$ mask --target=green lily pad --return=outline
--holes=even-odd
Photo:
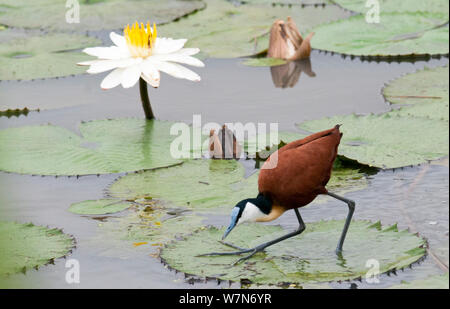
[[[240,201],[246,198],[256,197],[258,193],[258,172],[244,179],[244,169],[239,162],[232,160],[190,160],[181,165],[165,169],[160,169],[127,175],[120,178],[109,187],[108,196],[125,200],[133,200],[138,197],[147,196],[161,200],[170,205],[204,210],[221,208],[224,212],[228,212],[230,208]],[[364,174],[358,170],[341,168],[334,171],[327,187],[334,191],[341,192],[347,192],[361,189],[368,184]]]
[[[229,265],[239,257],[232,256],[197,257],[197,255],[210,252],[222,252],[235,250],[218,243],[225,229],[212,228],[197,231],[181,240],[170,243],[163,248],[160,254],[163,261],[176,270],[201,277],[213,277],[225,280],[239,281],[244,278],[259,284],[276,284],[282,282],[302,283],[309,282],[320,282],[353,279],[365,276],[368,270],[365,263],[371,259],[376,259],[379,263],[379,270],[381,274],[390,270],[403,268],[417,261],[425,255],[424,240],[409,232],[388,228],[381,230],[368,221],[353,221],[348,232],[343,254],[341,258],[336,255],[334,250],[344,224],[344,221],[323,221],[307,224],[306,230],[300,235],[286,240],[266,249],[266,253],[259,253],[247,261],[233,267]],[[285,233],[280,227],[257,224],[244,224],[237,227],[229,236],[229,242],[241,247],[251,247],[279,236]]]
[[[424,12],[441,13],[446,12],[448,16],[449,8],[449,2],[446,0],[431,0],[427,1],[419,0],[379,0],[380,13],[399,12]],[[334,0],[332,1],[344,8],[357,12],[362,13],[368,12],[370,8],[366,6],[367,0]]]
[[[252,58],[244,61],[243,64],[248,66],[265,67],[276,66],[285,64],[287,61],[282,59],[276,58]]]
[[[408,116],[419,117],[423,117],[431,119],[440,120],[448,122],[449,120],[449,108],[448,103],[440,102],[433,102],[425,103],[426,100],[422,100],[422,104],[416,104],[410,107],[402,107],[390,113],[391,115]]]
[[[245,198],[257,195],[257,174],[245,179],[244,178],[245,171],[241,164],[233,160],[190,160],[181,165],[168,168],[127,175],[120,178],[109,187],[108,194],[112,197],[124,200],[133,200],[141,196],[150,196],[153,198],[160,199],[169,204],[184,207],[192,207],[198,209],[207,209],[220,206],[230,206],[234,205],[239,201]]]
[[[118,119],[116,120],[103,120],[81,123],[79,127],[80,136],[66,129],[51,125],[29,126],[0,130],[0,171],[28,174],[51,175],[80,175],[117,173],[164,167],[180,163],[181,161],[170,156],[170,145],[174,138],[170,133],[171,122],[151,121],[136,119]]]
[[[56,33],[43,35],[41,34],[30,34],[20,33],[15,30],[5,30],[0,32],[0,40],[2,43],[0,46],[0,65],[2,69],[0,72],[0,80],[26,80],[38,78],[47,78],[84,73],[84,69],[75,65],[78,62],[91,59],[90,57],[76,50],[90,46],[101,45],[101,41],[97,39],[81,35]],[[30,21],[32,18],[27,17]]]
[[[383,94],[386,100],[395,105],[407,105],[396,112],[396,114],[423,117],[439,120],[449,120],[449,66],[444,67],[438,67],[433,69],[425,68],[425,69],[399,78],[389,83],[383,90]]]
[[[303,123],[298,126],[302,129],[313,132],[324,130],[337,124],[342,124],[341,129],[343,136],[339,149],[339,154],[360,163],[384,169],[394,168],[415,165],[448,156],[449,146],[448,122],[416,117],[404,116],[388,113],[381,115],[370,115],[364,116],[348,115],[309,121]]]
[[[73,204],[69,207],[69,211],[73,213],[84,215],[94,215],[107,214],[119,212],[124,210],[130,207],[131,203],[115,199],[102,199],[98,200],[89,200]]]
[[[158,24],[170,22],[191,13],[204,8],[205,4],[201,1],[193,0],[165,0],[151,1],[129,0],[84,0],[78,1],[79,5],[79,23],[72,23],[66,22],[67,13],[73,18],[71,13],[71,8],[66,8],[64,4],[59,0],[37,0],[29,1],[23,0],[19,1],[13,0],[0,0],[0,5],[2,8],[2,13],[0,13],[0,23],[13,27],[26,28],[43,28],[56,30],[87,31],[118,29],[123,29],[124,26],[135,21],[140,21],[144,22],[149,21],[158,23]]]
[[[402,282],[401,284],[392,286],[391,285],[390,289],[449,289],[449,276],[448,271],[445,275],[440,275],[430,276],[424,279],[415,280],[411,282]]]
[[[51,263],[56,259],[67,255],[74,246],[74,241],[72,237],[65,234],[59,229],[51,229],[31,224],[21,224],[13,222],[2,221],[0,224],[0,276],[3,276],[21,272],[25,273],[27,270],[36,269],[41,266]]]
[[[207,9],[172,23],[161,26],[158,33],[164,36],[189,39],[187,46],[197,47],[210,56],[216,58],[228,58],[248,56],[258,54],[265,51],[268,47],[269,41],[269,30],[275,20],[280,18],[285,19],[288,15],[293,18],[302,33],[306,33],[313,27],[321,23],[348,17],[350,13],[343,10],[336,6],[327,6],[323,8],[305,7],[296,6],[291,8],[287,6],[251,5],[244,5],[236,6],[225,0],[207,0]]]
[[[442,25],[448,18],[445,13],[430,13],[421,12],[417,13],[382,13],[380,16],[381,23],[368,23],[363,15],[358,15],[345,19],[318,26],[314,30],[316,35],[311,39],[312,48],[333,52],[357,56],[378,56],[382,57],[391,56],[422,56],[448,54],[449,50],[449,38],[448,25]]]
[[[329,4],[333,3],[329,0],[242,0],[241,2],[245,4],[259,4],[288,5],[322,5]]]

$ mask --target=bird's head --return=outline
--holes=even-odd
[[[244,222],[253,222],[258,221],[268,215],[271,211],[272,205],[272,201],[267,197],[260,193],[257,198],[252,198],[243,200],[236,204],[231,213],[231,221],[222,238],[222,240],[226,238],[229,233],[238,225]]]

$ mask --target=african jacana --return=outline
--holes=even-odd
[[[299,223],[298,229],[283,236],[250,249],[243,249],[227,243],[223,243],[239,250],[234,252],[212,253],[202,255],[202,256],[225,255],[239,255],[245,253],[251,253],[240,259],[236,263],[246,259],[272,245],[294,236],[301,234],[306,228],[298,209],[310,203],[320,194],[325,194],[344,202],[348,205],[349,209],[342,233],[336,249],[338,256],[342,253],[343,244],[355,209],[355,202],[330,192],[325,188],[330,178],[334,161],[337,155],[339,145],[342,135],[339,130],[340,126],[336,124],[335,128],[313,134],[303,139],[289,143],[272,154],[264,164],[259,174],[258,183],[259,193],[257,197],[240,201],[233,209],[231,215],[231,223],[223,235],[222,240],[227,236],[234,227],[241,223],[249,221],[256,222],[265,222],[274,220],[290,209],[294,210]]]

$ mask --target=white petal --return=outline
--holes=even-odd
[[[112,46],[110,47],[102,47],[84,48],[83,52],[89,55],[97,57],[101,59],[118,59],[123,58],[123,53],[122,53],[120,48],[116,46]]]
[[[192,71],[180,65],[175,63],[165,62],[153,61],[152,64],[154,65],[156,69],[166,73],[174,77],[179,78],[187,79],[193,81],[200,81],[201,79],[199,75]]]
[[[169,38],[157,38],[152,52],[155,54],[163,54],[172,53],[178,51],[183,48],[184,45],[187,41],[187,39],[180,39],[176,40]]]
[[[132,58],[128,58],[130,59],[107,60],[99,60],[95,63],[93,63],[87,71],[87,73],[93,74],[100,73],[111,70],[117,68],[122,68],[134,65],[137,61]]]
[[[123,68],[119,68],[117,69],[116,69],[107,75],[103,80],[101,84],[101,88],[104,89],[109,89],[113,88],[117,86],[121,83],[122,77],[122,75],[125,69]]]
[[[143,61],[141,68],[142,68],[142,72],[151,77],[154,79],[159,80],[160,78],[160,74],[159,72],[153,64],[153,63],[149,61],[145,61],[144,63]]]
[[[184,55],[182,54],[178,54],[178,52],[175,53],[174,53],[163,55],[156,55],[152,56],[155,60],[162,61],[178,62],[179,63],[186,64],[198,67],[203,67],[205,66],[203,62],[196,58],[189,56]]]
[[[177,54],[182,54],[187,56],[191,56],[196,54],[200,52],[200,49],[198,48],[183,48],[178,51],[177,50]]]
[[[139,64],[135,64],[135,65],[125,68],[121,78],[121,83],[124,88],[129,88],[135,85],[139,79],[141,75],[141,68]]]
[[[96,63],[100,61],[103,61],[101,60],[89,60],[91,61],[86,61],[77,63],[77,65],[84,66],[89,66]]]
[[[111,32],[110,34],[110,38],[113,43],[118,47],[121,47],[126,46],[126,41],[124,37],[114,32]]]
[[[156,88],[158,88],[160,84],[160,79],[156,80],[146,74],[142,72],[141,77],[142,78],[149,84],[153,87]]]
[[[90,67],[87,71],[87,73],[92,74],[100,73],[108,71],[113,69],[118,68],[118,66],[116,62],[116,60],[105,60],[92,64]]]
[[[148,83],[152,86],[156,88],[157,87],[159,87],[160,81],[160,74],[159,72],[150,61],[146,61],[141,65],[142,71],[142,75],[144,79]]]

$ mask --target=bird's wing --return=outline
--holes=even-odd
[[[302,139],[294,141],[284,146],[278,150],[279,153],[282,152],[295,148],[300,147],[318,139],[325,137],[331,134],[336,133],[340,134],[339,129],[340,125],[336,125],[334,128],[312,134]]]
[[[261,169],[258,180],[259,192],[270,195],[276,201],[281,205],[290,208],[303,206],[311,202],[318,194],[322,194],[327,192],[325,186],[330,179],[333,163],[337,155],[337,150],[341,137],[338,125],[335,128],[317,133],[309,136],[301,140],[296,141],[285,146],[270,156]],[[266,165],[273,168],[265,168]]]

